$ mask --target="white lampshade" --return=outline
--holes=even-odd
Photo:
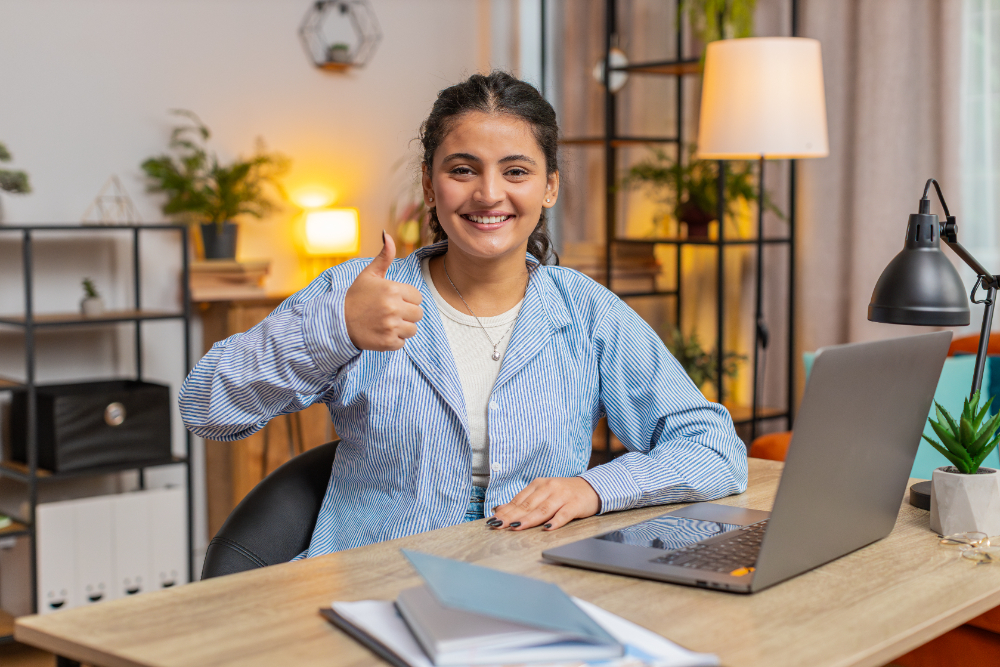
[[[358,254],[360,242],[359,212],[353,208],[339,208],[310,211],[305,217],[305,250],[308,255],[324,257],[351,256]]]
[[[816,39],[771,37],[722,40],[707,45],[702,90],[697,157],[704,159],[756,159],[762,157],[774,159],[824,157],[829,153],[820,43]]]

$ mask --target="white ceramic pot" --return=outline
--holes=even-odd
[[[81,300],[80,305],[82,315],[86,317],[94,317],[99,316],[104,313],[104,303],[102,297],[89,297]]]
[[[989,468],[980,468],[978,474],[968,475],[959,473],[956,468],[949,466],[935,469],[932,476],[930,529],[942,535],[973,531],[982,532],[990,536],[1000,535],[1000,472]]]

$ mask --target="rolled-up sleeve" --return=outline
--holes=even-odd
[[[180,412],[187,428],[197,435],[214,440],[234,440],[244,438],[260,429],[273,417],[304,409],[321,398],[334,378],[361,354],[348,337],[344,315],[344,300],[347,289],[367,262],[353,261],[328,270],[308,286],[285,301],[263,321],[246,332],[234,335],[215,344],[188,375],[179,395]]]
[[[610,462],[591,469],[581,475],[600,496],[602,513],[658,504],[711,500],[745,491],[747,483],[747,449],[736,434],[731,417],[723,406],[706,400],[652,329],[628,306],[619,300],[598,322],[593,339],[600,367],[600,399],[610,427],[629,452]]]

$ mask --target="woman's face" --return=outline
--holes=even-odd
[[[468,112],[459,117],[434,153],[431,173],[424,166],[423,183],[425,200],[429,207],[436,207],[439,221],[450,241],[449,249],[477,258],[494,259],[514,253],[523,258],[528,239],[538,222],[542,209],[555,205],[558,188],[558,172],[547,176],[545,157],[528,123],[513,116]]]

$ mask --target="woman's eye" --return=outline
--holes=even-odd
[[[470,175],[474,173],[472,169],[463,166],[459,166],[452,169],[449,173],[456,175]]]
[[[509,176],[516,177],[523,177],[529,175],[529,173],[527,170],[520,168],[512,168],[505,173]]]

